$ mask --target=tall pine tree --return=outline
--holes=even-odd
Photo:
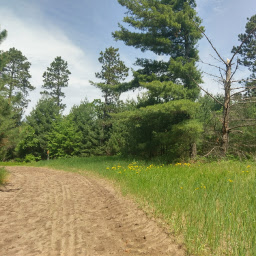
[[[1,79],[2,83],[1,90],[1,94],[8,100],[9,104],[13,105],[17,110],[21,112],[26,108],[29,101],[27,97],[29,92],[35,89],[30,83],[29,80],[31,77],[29,71],[31,64],[27,59],[22,53],[22,52],[14,48],[10,48],[9,51],[3,53],[3,62],[4,62],[1,73]]]
[[[197,15],[195,10],[196,4],[194,0],[124,0],[117,0],[120,4],[128,9],[126,17],[122,20],[130,27],[128,28],[119,23],[119,30],[113,33],[114,39],[123,41],[126,45],[141,49],[142,52],[149,50],[157,55],[166,56],[170,59],[167,61],[162,60],[160,61],[148,59],[137,59],[136,64],[143,67],[134,73],[135,78],[131,85],[135,87],[140,86],[146,87],[150,91],[154,98],[156,97],[154,88],[158,89],[158,84],[153,83],[149,84],[147,83],[158,80],[162,82],[164,81],[169,83],[158,92],[158,102],[168,101],[176,97],[175,92],[169,87],[182,87],[187,91],[184,97],[194,99],[198,96],[199,90],[193,82],[191,78],[199,82],[201,81],[201,75],[196,66],[196,62],[198,59],[198,51],[196,48],[197,41],[202,37],[200,32],[195,25],[200,26],[201,20]],[[164,100],[161,94],[165,95]]]
[[[65,104],[61,103],[62,99],[66,95],[62,92],[62,88],[66,87],[68,86],[69,76],[71,73],[68,69],[68,63],[65,61],[59,56],[60,57],[56,57],[54,61],[50,64],[50,67],[47,67],[47,71],[44,72],[43,77],[43,83],[42,88],[45,89],[41,94],[49,96],[54,99],[55,103],[56,103],[60,110],[62,110],[65,108]]]
[[[91,82],[92,84],[101,90],[104,98],[105,108],[104,112],[105,118],[110,111],[111,113],[111,108],[113,108],[113,105],[117,104],[121,93],[120,87],[122,82],[128,75],[129,68],[126,67],[123,61],[120,60],[120,56],[118,52],[118,48],[110,47],[105,49],[105,52],[100,52],[99,62],[102,64],[102,68],[101,72],[94,73],[96,77],[103,81],[99,83]]]

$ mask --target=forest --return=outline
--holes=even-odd
[[[143,52],[148,51],[160,56],[165,56],[166,61],[146,58],[138,58],[135,63],[139,68],[132,71],[132,79],[127,81],[129,68],[123,62],[118,49],[111,46],[101,51],[98,60],[101,65],[101,70],[95,70],[95,79],[101,82],[90,81],[91,84],[101,90],[103,100],[99,99],[90,102],[86,99],[78,105],[74,105],[68,114],[62,114],[65,108],[63,88],[68,86],[71,74],[67,61],[58,55],[42,75],[41,96],[33,110],[26,117],[24,114],[30,100],[29,93],[36,88],[30,82],[30,61],[16,47],[0,53],[0,161],[8,161],[27,162],[64,157],[81,156],[81,157],[114,155],[133,156],[144,159],[158,158],[165,162],[185,161],[205,157],[216,159],[227,157],[242,159],[254,159],[256,150],[256,135],[255,131],[256,117],[256,15],[249,17],[244,31],[237,35],[239,44],[230,46],[231,59],[224,59],[209,38],[195,9],[196,5],[195,0],[187,1],[183,0],[171,1],[118,0],[118,2],[128,10],[118,30],[112,33],[113,39],[123,42],[128,47],[135,47]],[[211,75],[220,83],[223,89],[222,93],[214,95],[203,89],[203,73],[197,65],[200,61],[198,43],[204,36],[215,53],[215,57],[219,62],[219,66],[204,61],[213,71]],[[136,100],[120,100],[121,93],[143,88],[144,93],[140,94]],[[235,80],[235,75],[240,66],[247,68],[249,76]],[[2,30],[0,34],[0,43],[8,39],[8,31]]]

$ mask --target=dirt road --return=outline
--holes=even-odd
[[[132,255],[160,256],[165,255],[185,255],[184,251],[160,228],[129,200],[124,198],[106,181],[87,176],[42,168],[26,167],[8,167],[7,169],[11,172],[9,184],[0,190],[0,256],[63,256]]]

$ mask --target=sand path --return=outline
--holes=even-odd
[[[149,256],[174,255],[180,256],[185,254],[184,250],[173,241],[155,222],[151,220],[129,200],[124,198],[106,181],[88,176],[42,168],[28,167],[7,167],[11,174],[9,185],[0,189],[0,256],[63,256],[132,255],[145,255]]]

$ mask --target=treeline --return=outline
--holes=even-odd
[[[226,79],[220,76],[226,92],[222,95],[200,94],[200,85],[203,81],[202,74],[197,65],[199,59],[197,43],[205,34],[201,21],[195,10],[195,1],[176,0],[168,1],[119,0],[120,4],[128,9],[127,15],[119,26],[119,30],[113,33],[114,39],[123,41],[126,45],[152,52],[160,56],[168,56],[167,61],[154,59],[138,58],[135,64],[141,68],[133,72],[133,80],[124,82],[128,75],[129,69],[121,59],[117,49],[112,47],[106,48],[104,52],[100,52],[99,61],[103,67],[95,75],[101,82],[90,82],[102,91],[103,102],[98,99],[90,102],[86,99],[78,105],[73,107],[68,115],[62,115],[65,106],[62,102],[64,95],[62,88],[68,86],[69,76],[68,63],[57,56],[43,74],[42,96],[30,114],[23,121],[22,117],[29,101],[28,93],[35,88],[28,82],[31,77],[29,72],[30,64],[25,56],[15,48],[0,54],[0,160],[5,161],[14,159],[24,161],[73,156],[110,155],[139,156],[144,158],[161,157],[167,161],[205,156],[223,156],[230,155],[242,157],[251,157],[255,153],[256,144],[254,128],[256,117],[255,93],[256,41],[256,14],[248,20],[245,33],[238,36],[241,45],[232,48],[233,58],[224,63]],[[250,78],[239,81],[239,88],[230,88],[235,71],[228,77],[235,56],[240,56],[236,64],[246,66],[251,72]],[[137,100],[120,101],[121,93],[143,87],[146,92],[138,96]],[[6,38],[7,32],[1,30],[0,43]]]

